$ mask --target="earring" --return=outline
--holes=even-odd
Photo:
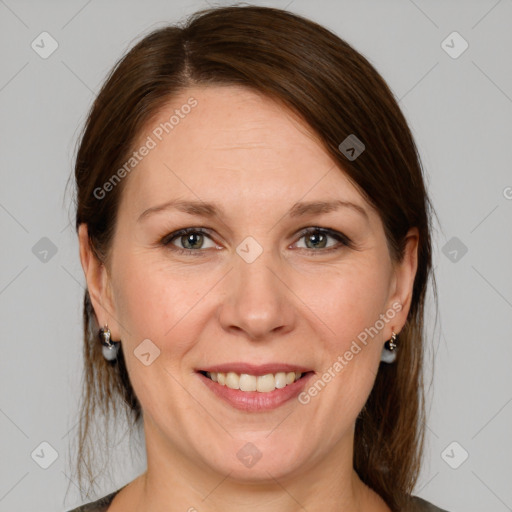
[[[100,328],[99,333],[99,337],[102,344],[102,352],[105,359],[109,361],[114,361],[117,357],[118,351],[120,346],[120,342],[116,342],[111,340],[111,332],[106,323],[104,328]]]
[[[392,330],[392,335],[390,340],[386,341],[383,348],[381,356],[381,361],[388,363],[393,363],[396,358],[396,350],[397,346],[395,342],[397,339],[397,334]]]

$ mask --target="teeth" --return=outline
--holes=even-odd
[[[241,374],[239,380],[239,387],[234,389],[239,389],[243,391],[257,391],[255,390],[261,391],[258,387],[258,379],[254,376],[246,374]]]
[[[245,374],[240,375],[234,372],[229,372],[225,373],[219,372],[206,372],[206,375],[212,380],[219,383],[221,385],[225,385],[230,388],[245,391],[269,392],[274,390],[283,388],[287,385],[290,385],[301,377],[303,373],[297,372],[279,372],[275,374],[268,374],[260,376]]]
[[[239,389],[239,382],[240,378],[239,377],[236,373],[232,372],[228,372],[226,375],[225,381],[225,385],[230,388],[233,389]]]

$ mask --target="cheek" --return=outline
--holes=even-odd
[[[331,350],[342,351],[346,350],[352,341],[367,329],[374,325],[384,311],[385,304],[389,293],[387,270],[381,265],[353,265],[346,271],[330,278],[328,290],[325,294],[318,294],[316,298],[315,311],[321,312],[319,316],[330,328]]]
[[[370,273],[363,272],[346,279],[340,279],[335,291],[335,296],[331,295],[331,301],[324,304],[322,319],[333,330],[325,340],[325,350],[323,360],[323,370],[316,379],[322,382],[313,383],[314,389],[306,390],[307,393],[317,394],[318,398],[311,397],[312,401],[317,400],[318,410],[327,409],[334,420],[330,435],[336,437],[340,434],[339,424],[348,428],[349,424],[355,421],[366,401],[373,387],[378,369],[383,340],[382,329],[376,328],[388,293],[384,280],[379,280],[378,273],[374,271],[373,280]]]
[[[178,331],[180,326],[180,319],[193,312],[193,307],[202,295],[197,282],[193,283],[177,274],[171,276],[168,270],[144,255],[137,255],[125,259],[118,268],[116,292],[116,307],[119,313],[119,319],[125,332],[125,337],[133,344],[142,339],[148,338],[152,340],[159,346],[166,337],[176,338],[174,333]]]
[[[116,301],[121,327],[123,347],[127,367],[133,387],[144,409],[154,415],[159,414],[154,409],[155,404],[161,403],[157,397],[160,392],[177,397],[178,403],[183,394],[178,380],[173,379],[170,375],[181,374],[181,366],[186,366],[187,354],[193,349],[195,342],[199,337],[201,326],[194,315],[195,305],[204,294],[199,287],[195,288],[189,280],[181,278],[178,274],[171,276],[168,270],[146,258],[138,257],[125,258],[116,276]],[[144,340],[149,340],[156,346],[157,351],[147,341],[145,347],[149,346],[150,358],[156,357],[147,367],[137,356],[143,352],[138,348]]]
[[[331,306],[331,325],[336,334],[331,336],[327,350],[329,356],[326,367],[334,377],[335,385],[330,387],[331,398],[335,403],[342,404],[341,411],[352,411],[356,416],[364,404],[372,388],[380,360],[383,338],[382,329],[385,324],[381,320],[388,294],[388,275],[384,266],[374,262],[374,264],[361,266],[345,278],[340,279],[336,288],[337,300],[335,306]],[[324,374],[326,379],[330,377]]]

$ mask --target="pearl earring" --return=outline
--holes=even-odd
[[[396,359],[396,350],[397,346],[395,342],[397,339],[397,335],[393,330],[391,339],[385,342],[381,355],[381,361],[387,363],[393,363]]]
[[[111,332],[106,323],[104,328],[100,328],[99,333],[99,337],[102,344],[102,352],[105,359],[109,361],[114,361],[117,357],[120,345],[120,341],[116,342],[111,340]]]

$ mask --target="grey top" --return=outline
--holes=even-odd
[[[115,496],[122,488],[121,488],[116,491],[96,501],[81,506],[68,512],[106,512],[108,508]],[[431,503],[417,496],[412,496],[414,505],[414,509],[405,512],[449,512],[444,509],[439,508]]]

